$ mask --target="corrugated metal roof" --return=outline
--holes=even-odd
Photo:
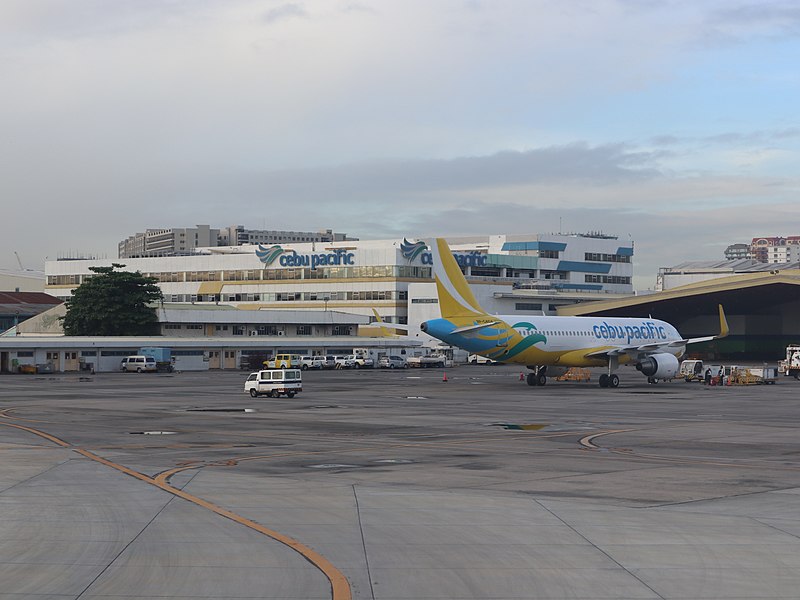
[[[370,324],[370,316],[334,311],[282,310],[277,309],[265,310],[223,310],[199,308],[194,309],[165,307],[158,309],[159,322],[164,323],[196,323],[219,324],[312,324],[317,325],[326,324],[349,325]]]

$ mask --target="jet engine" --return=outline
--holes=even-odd
[[[666,353],[655,354],[643,359],[635,365],[637,370],[647,377],[651,377],[655,379],[669,379],[674,377],[679,371],[679,361],[674,355]]]

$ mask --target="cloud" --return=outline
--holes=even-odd
[[[288,19],[301,18],[305,18],[309,15],[302,6],[296,3],[287,3],[275,8],[271,9],[265,13],[263,18],[264,22],[271,24]]]
[[[800,6],[795,2],[769,2],[759,1],[755,2],[723,3],[721,8],[710,11],[707,18],[707,23],[717,32],[731,39],[740,40],[752,36],[779,37],[787,36],[792,37],[800,35]]]

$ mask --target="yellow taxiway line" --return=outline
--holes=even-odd
[[[351,600],[352,596],[349,583],[342,573],[329,561],[319,553],[290,537],[265,527],[258,523],[170,485],[166,481],[169,477],[168,472],[163,473],[155,479],[119,464],[108,460],[81,448],[77,448],[55,436],[33,428],[17,424],[0,421],[2,425],[22,430],[43,438],[57,445],[71,450],[85,457],[149,484],[231,520],[271,538],[289,547],[304,557],[323,573],[330,582],[332,593],[332,600]]]

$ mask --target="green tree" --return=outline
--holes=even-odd
[[[113,263],[111,267],[89,267],[95,274],[74,290],[72,296],[65,301],[66,314],[62,319],[65,334],[72,336],[135,336],[159,334],[159,325],[156,309],[150,305],[162,300],[163,296],[155,278],[147,277],[138,272],[121,271],[126,265]]]

